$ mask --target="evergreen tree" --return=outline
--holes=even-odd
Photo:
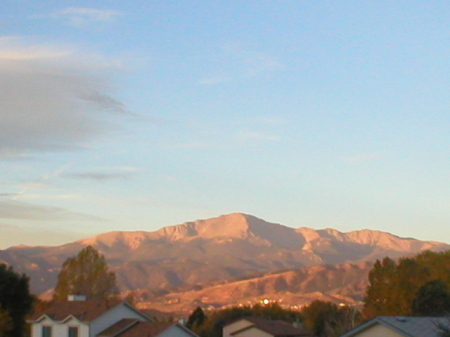
[[[78,256],[67,259],[63,264],[62,268],[58,276],[58,282],[55,288],[53,299],[55,301],[61,301],[66,300],[68,295],[84,295],[89,299],[108,299],[117,295],[117,290],[115,274],[110,271],[103,255],[100,255],[98,251],[92,247],[88,246],[79,252]]]
[[[29,291],[29,278],[23,274],[21,275],[15,272],[12,267],[8,267],[4,264],[0,264],[0,335],[3,337],[21,337],[25,334],[26,324],[25,317],[31,311],[33,304],[34,298]]]
[[[197,331],[203,324],[206,319],[206,317],[201,307],[197,307],[189,317],[185,327],[187,327],[192,330]]]
[[[339,315],[339,307],[335,304],[330,302],[315,300],[305,307],[303,308],[301,312],[304,318],[304,326],[308,331],[312,332],[314,336],[322,337],[329,335],[335,324]]]
[[[9,310],[3,310],[0,305],[0,336],[5,336],[12,330],[13,326],[12,318],[11,317],[8,311]]]

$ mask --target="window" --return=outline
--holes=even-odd
[[[52,327],[50,326],[42,326],[42,337],[52,337]]]
[[[68,337],[76,337],[80,336],[78,334],[78,327],[69,327],[68,330]]]

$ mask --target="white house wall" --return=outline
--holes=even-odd
[[[94,337],[101,332],[107,328],[111,326],[122,319],[126,318],[130,318],[137,319],[141,321],[147,321],[147,319],[123,303],[112,308],[108,311],[91,322],[91,326],[90,333],[89,337]]]
[[[76,319],[72,319],[68,321],[61,324],[50,319],[47,318],[37,323],[33,323],[31,327],[31,336],[36,337],[42,337],[42,326],[52,326],[52,337],[68,337],[68,327],[79,327],[79,337],[89,337],[89,326],[80,322]]]

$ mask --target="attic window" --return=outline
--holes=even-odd
[[[42,337],[52,337],[52,327],[50,326],[42,326]]]
[[[79,333],[78,327],[69,327],[68,330],[68,337],[78,337],[79,335],[78,331]]]

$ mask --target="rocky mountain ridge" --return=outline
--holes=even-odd
[[[450,249],[449,244],[398,237],[391,234],[378,231],[365,230],[343,233],[333,229],[316,230],[304,227],[297,229],[278,224],[270,223],[250,215],[235,213],[211,219],[200,220],[163,228],[153,232],[138,231],[134,232],[111,232],[55,247],[33,247],[17,246],[0,251],[0,261],[10,264],[18,271],[23,272],[30,276],[32,291],[39,294],[47,292],[54,287],[59,270],[65,258],[76,255],[84,246],[91,245],[104,254],[112,270],[116,272],[119,285],[122,291],[142,289],[152,292],[193,286],[219,280],[225,280],[257,273],[300,268],[328,264],[358,263],[388,256],[392,258],[419,253],[424,250],[440,251]]]

